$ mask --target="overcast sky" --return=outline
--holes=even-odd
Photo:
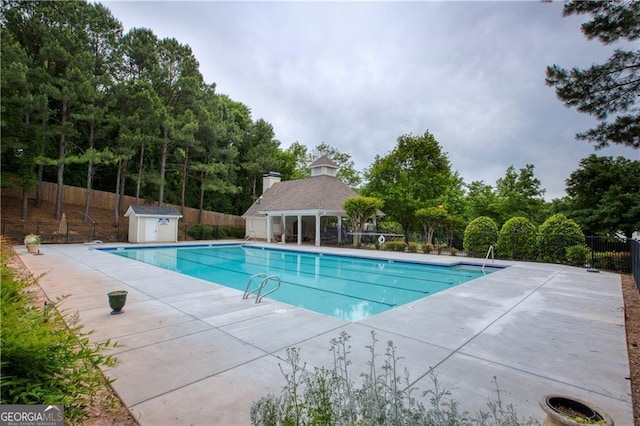
[[[586,17],[562,17],[562,3],[520,2],[220,2],[142,2],[120,1],[103,3],[124,26],[126,31],[134,27],[150,28],[159,38],[172,37],[192,48],[206,83],[216,83],[218,91],[251,108],[253,120],[262,118],[271,123],[283,150],[296,140],[311,149],[322,142],[351,155],[359,172],[370,166],[376,155],[384,156],[394,149],[399,135],[432,133],[466,183],[481,180],[493,186],[511,164],[517,169],[532,163],[549,200],[565,195],[565,180],[578,166],[580,160],[594,152],[593,145],[575,140],[574,135],[596,125],[592,118],[565,107],[545,83],[545,67],[554,63],[569,69],[604,62],[616,48],[585,39],[579,28]],[[596,154],[640,160],[640,150],[613,146]]]

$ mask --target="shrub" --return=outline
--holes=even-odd
[[[433,244],[429,243],[426,243],[422,245],[422,249],[423,253],[429,254],[430,253],[434,250],[434,248]]]
[[[454,248],[456,247],[451,247],[450,252],[451,256],[456,256],[458,252],[458,249]]]
[[[583,244],[578,244],[568,247],[566,250],[566,258],[568,263],[575,266],[583,266],[591,262],[591,249]]]
[[[536,240],[536,228],[530,220],[524,217],[513,217],[505,222],[500,231],[496,248],[500,256],[512,259],[530,259],[535,256]]]
[[[494,220],[486,216],[482,216],[475,219],[467,225],[464,234],[464,239],[463,246],[465,251],[468,255],[477,257],[485,255],[491,245],[494,245],[498,239],[498,228]]]
[[[539,227],[537,241],[538,256],[540,260],[547,262],[562,263],[566,261],[567,249],[568,247],[584,243],[584,236],[578,224],[574,221],[568,218],[563,214],[559,213],[551,216]]]
[[[385,250],[403,252],[407,249],[407,244],[403,241],[387,241],[383,246]]]
[[[404,234],[403,226],[396,222],[390,221],[378,221],[377,226],[378,232],[390,234]]]
[[[224,229],[223,229],[218,225],[214,225],[212,233],[212,237],[215,239],[224,239],[226,236]]]
[[[196,240],[209,240],[213,239],[213,231],[208,227],[201,223],[199,223],[192,226],[187,229],[187,234],[192,238]]]
[[[241,227],[232,227],[227,229],[227,235],[235,239],[243,239],[245,236],[245,228]]]
[[[631,273],[631,252],[594,252],[594,267],[606,270],[624,273]]]
[[[409,242],[408,247],[408,251],[411,253],[416,253],[417,251],[417,247],[418,247],[417,243],[413,242]]]
[[[108,341],[91,344],[88,333],[83,332],[77,316],[57,311],[57,304],[48,304],[44,307],[34,306],[32,295],[26,288],[37,283],[35,279],[19,278],[16,272],[7,266],[5,247],[2,247],[2,263],[0,267],[1,289],[1,355],[1,404],[61,404],[65,406],[65,419],[71,424],[79,423],[88,416],[87,407],[97,402],[114,403],[115,397],[108,395],[104,401],[95,393],[113,382],[103,376],[100,367],[114,367],[116,362],[115,357],[102,355],[102,351],[118,346]]]

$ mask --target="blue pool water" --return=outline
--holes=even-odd
[[[193,246],[105,249],[114,254],[136,260],[243,291],[253,274],[277,275],[281,281],[281,288],[272,294],[268,298],[328,315],[354,321],[382,312],[480,277],[498,269],[486,267],[484,272],[476,266],[470,265],[444,266],[388,260],[383,260],[242,246],[238,245],[221,245],[217,246]],[[276,284],[271,280],[264,289],[263,294]],[[260,284],[260,279],[253,279],[252,288]],[[256,299],[252,295],[251,302]]]

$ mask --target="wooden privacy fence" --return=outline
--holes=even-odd
[[[122,199],[120,215],[121,225],[115,229],[112,225],[113,217],[109,223],[99,223],[90,218],[86,223],[79,221],[69,221],[69,232],[63,235],[58,232],[59,222],[54,221],[22,222],[2,220],[2,230],[4,234],[19,241],[27,233],[37,233],[43,237],[43,242],[77,242],[78,240],[89,241],[96,239],[108,241],[126,241],[128,237],[128,220],[123,216],[129,206],[139,204],[144,205],[146,201],[140,198],[136,204],[136,197],[124,195]],[[239,216],[210,211],[202,211],[202,223],[209,226],[219,226],[223,228],[245,228],[245,220]],[[86,194],[86,188],[65,185],[63,193],[63,204],[78,206],[78,213],[84,210]],[[96,190],[92,190],[90,197],[90,208],[95,209],[113,210],[115,202],[115,193]],[[57,183],[42,182],[40,186],[42,201],[55,202],[57,193]],[[190,224],[198,223],[199,209],[185,207],[181,221]],[[4,187],[3,194],[21,199],[21,194]],[[30,199],[35,197],[35,190],[29,194]],[[180,211],[180,206],[165,204],[167,206],[175,207]],[[71,219],[67,213],[67,220]],[[149,205],[157,205],[156,202]]]

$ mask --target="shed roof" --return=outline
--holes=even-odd
[[[259,212],[272,211],[291,211],[312,210],[343,211],[342,205],[347,198],[358,195],[354,190],[335,177],[326,175],[319,175],[304,179],[280,182],[275,184],[264,192],[260,201],[255,203],[244,213],[243,217],[262,216]]]
[[[125,214],[126,217],[132,216],[151,216],[174,217],[184,217],[178,209],[174,207],[160,206],[136,205],[131,205],[127,210]]]

